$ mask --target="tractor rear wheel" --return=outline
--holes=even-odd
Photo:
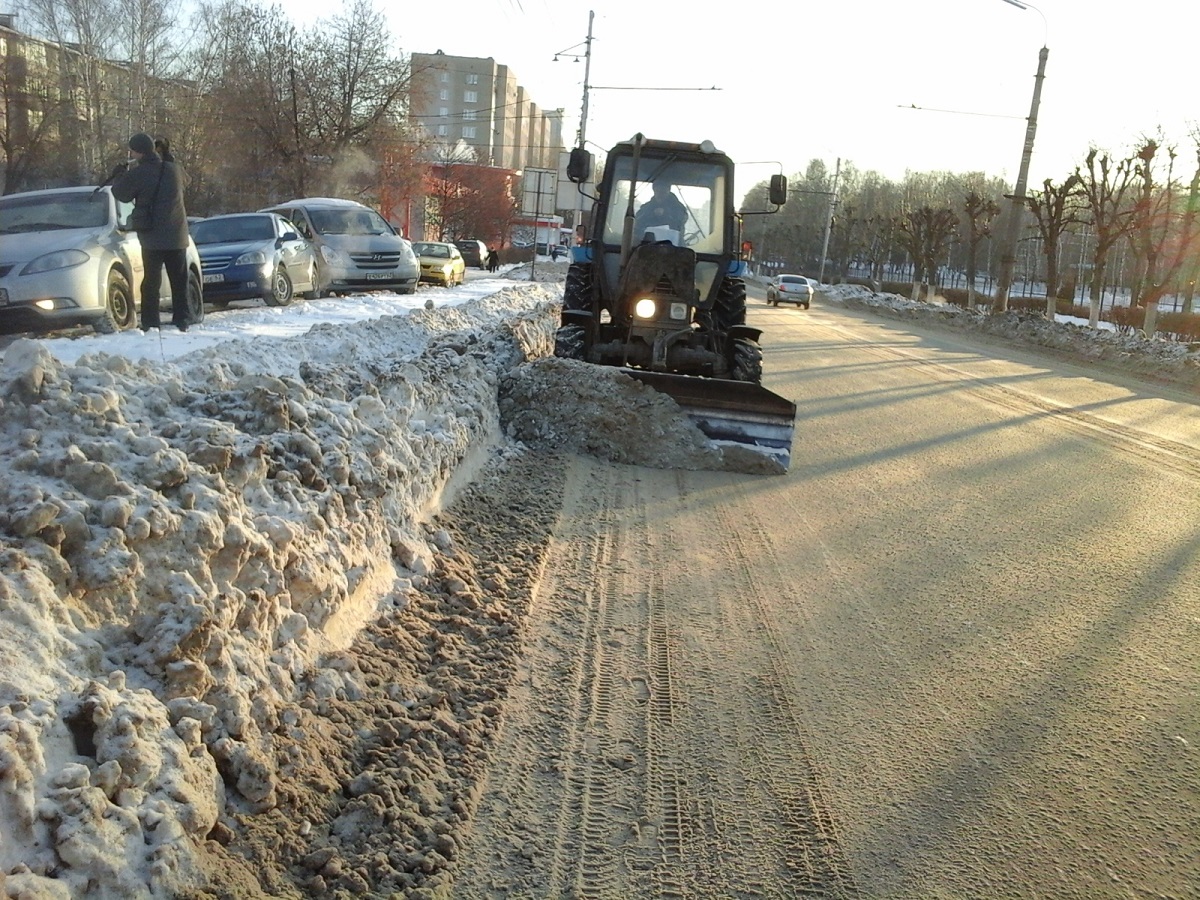
[[[574,324],[568,324],[560,327],[556,333],[555,338],[554,357],[579,360],[584,360],[586,353],[586,332],[582,325]]]
[[[582,263],[574,263],[569,266],[564,285],[563,306],[564,312],[571,311],[590,311],[592,304],[592,265]]]
[[[713,309],[715,324],[722,333],[728,332],[733,326],[745,324],[746,316],[746,288],[743,280],[736,278],[725,278],[722,282]]]
[[[592,269],[590,264],[574,263],[569,266],[565,281],[561,325],[556,334],[554,356],[561,358],[586,360],[590,337],[585,318],[580,313],[593,314]]]

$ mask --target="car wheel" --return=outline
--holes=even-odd
[[[320,269],[316,262],[313,262],[309,273],[309,281],[312,286],[311,289],[303,293],[302,298],[308,300],[315,300],[321,298],[320,281]]]
[[[277,265],[271,282],[270,290],[264,295],[264,299],[268,306],[279,307],[290,305],[293,297],[293,286],[291,280],[286,271],[281,265]]]
[[[203,323],[205,316],[202,282],[198,273],[190,270],[187,288],[187,310],[188,324],[193,325]]]
[[[805,302],[802,307],[806,310],[810,309],[810,304],[809,302]]]
[[[129,282],[119,270],[113,268],[108,275],[106,290],[104,313],[94,324],[94,328],[98,333],[109,334],[131,328],[136,322],[136,311]]]

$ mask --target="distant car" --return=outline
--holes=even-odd
[[[466,265],[486,269],[489,251],[487,245],[479,240],[460,240],[455,242],[463,257]]]
[[[134,204],[116,201],[108,187],[85,186],[16,193],[0,197],[0,331],[46,331],[68,326],[88,325],[103,334],[135,327],[144,268],[138,235],[126,227]],[[200,259],[191,240],[187,252],[189,321],[199,323],[204,317]],[[170,296],[169,280],[162,278],[163,299]]]
[[[456,245],[442,242],[414,242],[412,247],[420,262],[421,271],[420,280],[441,284],[446,287],[464,283],[465,276],[465,262],[462,254]]]
[[[200,256],[206,302],[223,305],[236,300],[262,298],[269,306],[288,306],[297,293],[312,300],[321,295],[320,268],[313,245],[299,236],[291,222],[274,213],[243,213],[209,217],[190,224],[190,230]]]
[[[782,302],[796,303],[798,307],[809,309],[815,290],[816,282],[804,276],[789,274],[781,274],[774,277],[768,282],[766,292],[766,304],[777,306]]]
[[[407,295],[415,292],[421,269],[410,245],[378,212],[358,202],[334,198],[302,198],[282,203],[260,211],[278,213],[294,225],[298,234],[316,246],[324,284],[334,293],[384,289]]]

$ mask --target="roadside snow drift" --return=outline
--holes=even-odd
[[[500,373],[550,351],[560,289],[540,286],[514,287],[469,305],[351,324],[277,341],[229,343],[164,364],[99,353],[64,366],[37,340],[10,345],[0,366],[0,441],[6,462],[0,493],[0,879],[9,896],[164,897],[195,878],[193,852],[228,806],[255,813],[275,806],[280,785],[270,745],[272,732],[294,723],[299,684],[325,655],[345,647],[396,587],[421,582],[436,551],[420,529],[456,476],[466,476],[499,438],[496,387]],[[333,694],[342,689],[336,669],[323,669],[315,689]]]

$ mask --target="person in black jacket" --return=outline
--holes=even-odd
[[[114,173],[116,178],[112,185],[113,196],[120,201],[135,203],[129,226],[137,232],[141,246],[144,269],[141,291],[141,329],[160,328],[160,295],[162,271],[166,268],[172,296],[172,322],[182,332],[190,325],[187,301],[187,261],[188,232],[181,173],[168,152],[166,160],[159,156],[154,139],[143,132],[129,138],[128,146],[135,159],[130,167],[118,166]]]

